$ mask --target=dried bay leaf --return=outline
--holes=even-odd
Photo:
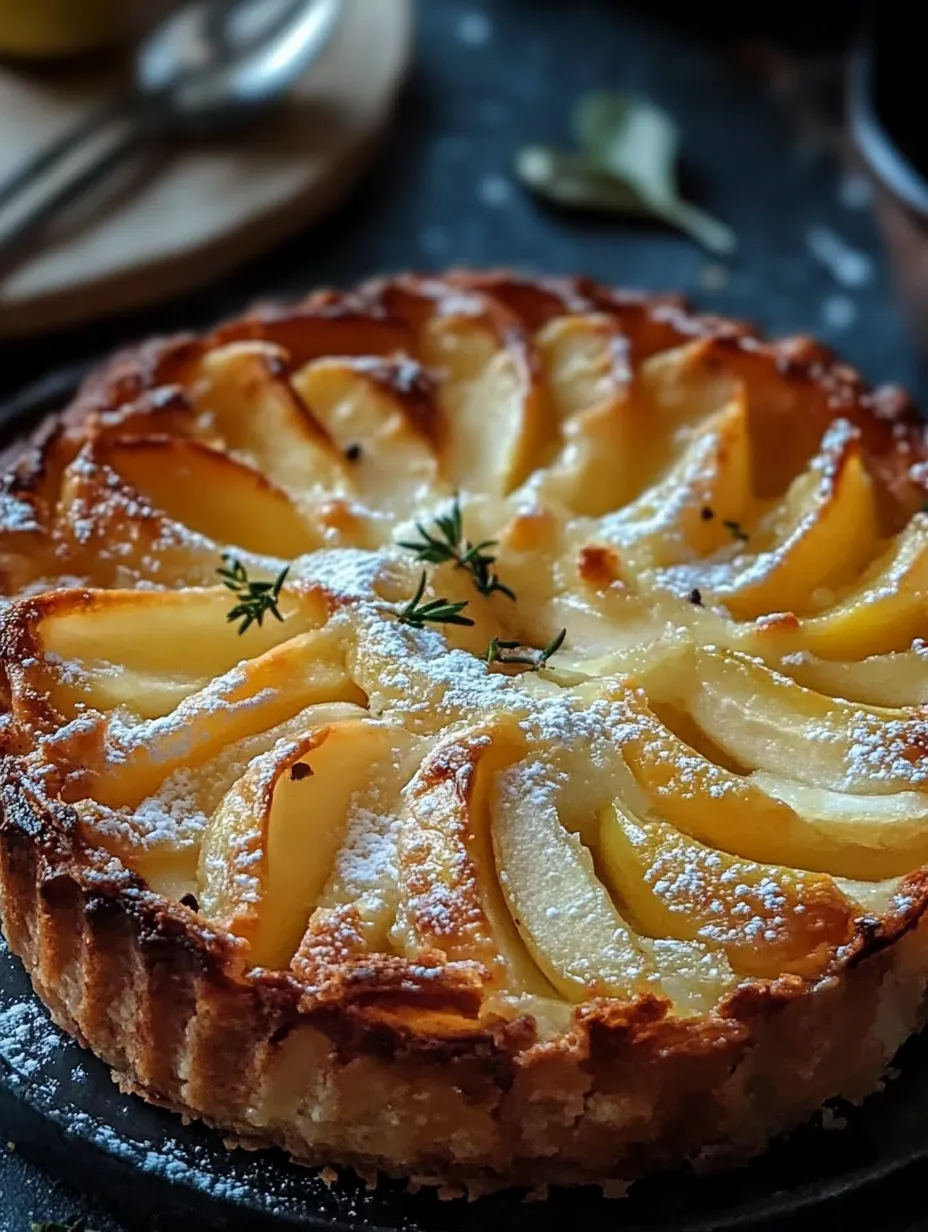
[[[652,213],[641,200],[635,190],[609,174],[596,169],[585,156],[542,145],[529,145],[520,150],[516,159],[516,171],[521,181],[528,187],[558,204],[571,207],[647,217]]]
[[[634,96],[602,91],[583,96],[573,111],[573,129],[581,150],[572,152],[541,145],[525,146],[516,157],[516,172],[523,183],[533,191],[560,205],[663,220],[688,234],[713,253],[722,256],[735,250],[736,238],[730,227],[680,197],[676,177],[679,137],[674,121],[658,106]]]

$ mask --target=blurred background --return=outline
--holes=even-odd
[[[837,348],[872,381],[894,381],[924,391],[874,215],[872,185],[856,158],[844,119],[845,59],[860,26],[862,6],[783,3],[768,7],[584,0],[417,0],[413,58],[397,104],[364,172],[323,221],[296,230],[294,237],[191,290],[144,309],[0,340],[0,402],[13,405],[23,389],[61,369],[70,372],[130,338],[206,324],[259,298],[296,296],[320,284],[341,285],[385,270],[504,265],[550,272],[585,272],[605,281],[648,288],[680,290],[705,309],[754,321],[774,333],[809,331]],[[569,147],[571,108],[594,88],[630,92],[661,107],[680,129],[682,192],[733,229],[738,249],[721,257],[671,228],[651,221],[555,207],[526,190],[513,173],[517,152],[529,142]],[[29,75],[39,88],[56,89],[68,68],[29,67],[8,58],[2,71]],[[381,0],[346,0],[350,6],[377,6]]]

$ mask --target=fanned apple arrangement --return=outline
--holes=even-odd
[[[2,723],[0,902],[4,932],[57,1021],[109,1062],[122,1085],[251,1145],[279,1144],[296,1159],[472,1190],[594,1181],[611,1192],[662,1167],[742,1160],[837,1096],[857,1100],[877,1087],[896,1049],[924,1020],[928,846],[928,518],[925,434],[901,393],[875,391],[808,339],[768,345],[742,325],[694,315],[678,302],[612,291],[592,283],[455,273],[442,279],[398,278],[253,313],[200,338],[171,338],[118,357],[8,462],[0,503]]]

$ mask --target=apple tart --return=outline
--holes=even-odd
[[[442,279],[403,277],[253,312],[202,337],[172,337],[119,356],[86,382],[73,404],[7,458],[0,509],[2,723],[0,893],[3,930],[56,1021],[106,1061],[122,1086],[251,1146],[276,1144],[298,1160],[471,1190],[593,1182],[611,1191],[660,1168],[742,1161],[837,1097],[857,1101],[878,1087],[896,1048],[923,1023],[928,957],[928,642],[928,452],[914,408],[897,390],[875,391],[809,339],[768,344],[745,326],[694,314],[678,301],[613,291],[590,282],[454,273]]]

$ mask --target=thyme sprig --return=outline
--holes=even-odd
[[[471,618],[460,615],[467,606],[467,601],[450,601],[444,598],[440,598],[421,603],[427,583],[427,574],[423,569],[415,595],[397,616],[398,622],[422,629],[426,623],[450,624],[462,626],[473,626],[475,622]]]
[[[241,621],[238,630],[239,635],[244,634],[253,622],[262,627],[264,616],[269,614],[283,623],[283,617],[279,609],[280,592],[289,573],[289,566],[285,567],[273,582],[253,581],[249,578],[245,566],[231,554],[223,552],[224,567],[216,570],[226,588],[235,593],[239,601],[226,615],[227,622]]]
[[[490,640],[486,656],[486,663],[491,666],[495,663],[503,665],[523,665],[534,671],[540,670],[563,645],[567,632],[566,628],[560,631],[545,648],[538,650],[526,646],[518,640],[506,640],[495,637]]]
[[[459,499],[456,493],[449,512],[434,517],[435,533],[416,522],[416,528],[421,536],[419,540],[398,541],[398,545],[415,553],[418,560],[424,563],[435,564],[450,562],[470,572],[478,592],[486,596],[498,592],[515,601],[516,595],[510,588],[501,582],[491,567],[497,558],[485,550],[497,545],[498,540],[488,540],[472,543],[464,537],[462,516]]]

